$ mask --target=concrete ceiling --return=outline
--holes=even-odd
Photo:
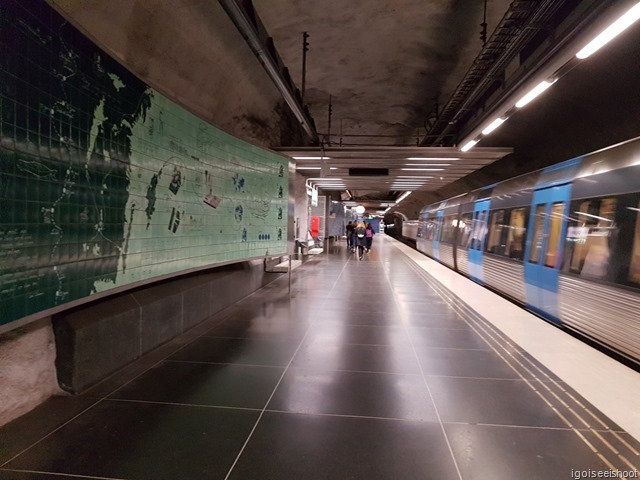
[[[637,2],[633,0],[487,1],[488,45],[484,50],[479,37],[484,5],[483,1],[356,1],[347,5],[313,2],[254,0],[254,5],[295,80],[301,77],[302,31],[310,33],[305,96],[323,142],[314,154],[333,158],[322,162],[301,164],[304,175],[316,177],[321,163],[326,165],[322,176],[344,178],[342,182],[357,199],[386,201],[401,194],[396,176],[408,171],[393,171],[401,157],[389,153],[386,161],[368,154],[373,145],[427,145],[424,135],[460,91],[462,83],[482,71],[489,71],[486,83],[500,79],[466,104],[464,96],[452,109],[453,135],[438,138],[446,147],[473,138],[482,138],[478,148],[495,147],[512,148],[516,153],[490,166],[504,154],[484,162],[468,162],[472,170],[460,169],[461,164],[452,162],[417,189],[429,194],[414,195],[413,217],[423,204],[555,163],[640,134],[634,113],[638,100],[638,25],[623,34],[626,40],[612,43],[612,53],[578,64],[574,52],[619,15]],[[512,106],[518,98],[546,75],[560,79],[543,101],[520,112]],[[389,177],[345,177],[355,155],[359,168],[366,165],[371,167],[392,166]],[[479,133],[494,115],[505,114],[510,120],[492,135],[485,138]],[[340,146],[351,146],[360,153],[348,152],[346,159]],[[426,149],[412,153],[412,157],[431,156]],[[496,46],[513,55],[493,54]],[[332,107],[329,127],[329,95]],[[499,43],[506,33],[513,36]],[[299,149],[290,154],[305,155]]]
[[[383,145],[414,146],[425,134],[425,122],[447,101],[482,48],[480,34],[484,13],[484,2],[480,0],[322,0],[254,0],[253,4],[297,86],[302,86],[302,32],[309,33],[309,50],[307,54],[305,102],[309,107],[324,146]],[[491,33],[513,0],[487,0],[487,32]],[[331,125],[329,129],[329,105],[330,95],[332,106]]]

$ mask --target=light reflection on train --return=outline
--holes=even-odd
[[[623,143],[423,208],[419,220],[402,221],[402,235],[415,241],[418,250],[478,282],[503,294],[562,327],[571,329],[640,364],[640,137]]]

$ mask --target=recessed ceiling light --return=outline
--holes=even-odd
[[[435,163],[433,164],[404,164],[405,166],[416,167],[423,167],[442,166],[449,166],[452,164],[439,164]]]
[[[445,169],[439,168],[434,169],[430,168],[403,168],[400,170],[409,171],[441,171]]]
[[[430,160],[439,161],[453,161],[460,160],[460,158],[454,157],[451,158],[447,157],[408,157],[407,160],[419,160],[432,161]]]

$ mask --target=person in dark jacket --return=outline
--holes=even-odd
[[[367,222],[366,227],[365,240],[366,238],[365,249],[365,250],[367,254],[371,251],[373,236],[375,232],[371,223]]]
[[[353,250],[355,247],[353,240],[354,235],[353,234],[355,228],[355,224],[350,221],[347,223],[346,228],[347,245],[348,249]]]

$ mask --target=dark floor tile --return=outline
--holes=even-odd
[[[307,343],[318,341],[348,344],[375,345],[395,346],[403,344],[409,347],[409,338],[404,327],[398,326],[383,326],[353,325],[345,324],[339,326],[332,322],[328,323],[316,323],[310,328],[306,338]]]
[[[392,305],[383,310],[360,310],[346,306],[341,309],[333,309],[316,312],[314,319],[314,323],[337,323],[349,325],[389,326],[401,325],[401,313]]]
[[[43,437],[70,420],[92,405],[96,403],[95,399],[90,398],[66,396],[53,396],[36,408],[0,428],[0,466],[4,463],[38,441]]]
[[[212,479],[223,478],[231,466],[258,417],[258,412],[245,410],[178,406],[106,400],[51,435],[5,466],[6,468],[138,480]]]
[[[201,362],[228,363],[251,365],[280,366],[286,366],[289,362],[297,347],[297,342],[288,342],[264,340],[208,337],[200,337],[187,346],[170,357],[169,360],[177,360]]]
[[[417,350],[433,347],[442,348],[473,349],[490,350],[491,348],[487,342],[474,331],[470,329],[429,328],[427,327],[410,327],[409,332],[412,342]]]
[[[72,475],[55,474],[30,471],[6,470],[0,469],[0,480],[78,480],[79,477],[75,475],[71,476]],[[82,476],[81,479],[88,479],[105,480],[105,477]]]
[[[456,349],[446,348],[418,348],[417,352],[423,371],[425,375],[469,377],[488,378],[515,379],[524,378],[519,375],[519,370],[515,370],[504,360],[493,351],[489,350]],[[529,379],[535,377],[523,370],[521,375]]]
[[[279,410],[297,413],[318,414],[331,414],[357,416],[391,418],[410,420],[437,421],[437,416],[424,381],[420,375],[411,375],[333,371],[331,372],[293,368],[288,370],[268,406],[268,410]]]
[[[385,346],[353,345],[336,344],[327,342],[312,342],[304,343],[295,356],[291,366],[298,368],[303,368],[327,370],[346,370],[355,371],[418,374],[420,370],[413,351],[402,346],[395,347]]]
[[[348,281],[341,281],[337,283],[335,289],[331,293],[330,297],[338,297],[342,298],[346,297],[350,297],[355,294],[361,294],[386,295],[390,294],[391,290],[389,285],[386,281],[372,282],[369,281],[365,282],[354,280]]]
[[[266,404],[284,370],[284,367],[261,367],[240,365],[179,362],[168,361],[155,367],[114,393],[109,398],[197,405],[222,406],[262,409]]]
[[[511,480],[516,478],[532,480],[567,479],[578,478],[572,475],[572,470],[593,470],[608,471],[608,468],[573,431],[569,430],[471,425],[454,425],[446,424],[445,429],[457,462],[464,480]]]
[[[411,312],[409,309],[409,313],[403,315],[407,323],[410,327],[425,328],[465,329],[469,330],[472,327],[458,315],[453,312],[448,312],[444,314],[424,313]]]
[[[392,292],[398,303],[406,304],[412,308],[418,308],[418,305],[446,306],[447,304],[443,302],[441,298],[429,295],[425,295],[425,293],[420,287],[406,288],[401,288],[394,286]]]
[[[309,325],[309,320],[300,318],[280,317],[275,313],[258,316],[249,317],[242,313],[231,315],[222,323],[206,332],[204,336],[210,336],[275,340],[298,340],[303,337]]]
[[[403,317],[410,326],[421,327],[439,326],[440,323],[444,322],[448,322],[452,324],[457,324],[452,328],[470,328],[467,322],[466,323],[459,314],[450,309],[431,309],[427,308],[423,309],[409,308],[402,309]]]
[[[358,292],[348,290],[344,290],[332,292],[329,298],[331,301],[340,302],[345,305],[349,305],[355,303],[364,304],[368,304],[372,303],[375,304],[383,302],[385,303],[394,301],[393,297],[390,293],[388,287],[386,291],[372,292],[370,290]]]
[[[446,377],[428,377],[427,381],[436,405],[443,422],[453,422],[566,428],[568,427],[553,410],[522,380],[507,380],[462,378]]]
[[[335,479],[418,480],[422,479],[457,480],[458,476],[440,426],[438,423],[340,417],[284,414],[267,412],[262,418],[237,464],[231,473],[230,480],[280,480],[291,479],[318,480]]]

